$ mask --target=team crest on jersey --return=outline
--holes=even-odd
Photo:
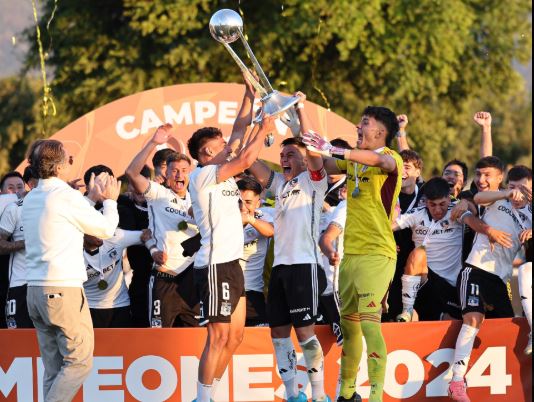
[[[298,183],[298,177],[296,177],[292,179],[288,184],[289,188],[291,188],[295,187]]]
[[[448,228],[450,224],[448,220],[443,220],[445,221],[440,222],[440,224],[443,229],[447,229]]]
[[[112,249],[108,252],[108,256],[112,259],[114,259],[118,254],[117,250],[114,248]]]
[[[225,301],[221,303],[221,307],[220,314],[223,316],[230,316],[231,314],[231,305],[230,303]]]
[[[467,301],[468,306],[474,307],[478,307],[480,303],[479,301],[479,297],[474,296],[470,296],[468,299],[468,303]]]

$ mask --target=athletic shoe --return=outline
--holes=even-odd
[[[352,396],[351,398],[347,399],[341,396],[338,397],[337,402],[362,402],[362,399],[360,395],[355,392]]]
[[[303,392],[299,392],[298,396],[296,397],[291,397],[287,399],[287,402],[307,402],[307,397]]]
[[[448,394],[451,399],[458,402],[470,402],[470,399],[467,394],[467,386],[465,380],[461,380],[459,381],[450,381],[448,389]]]
[[[524,350],[524,354],[528,356],[530,356],[532,353],[532,331],[529,335],[528,342],[526,347]]]
[[[331,400],[328,395],[325,395],[325,399],[322,399],[324,400],[320,402],[331,402]],[[316,402],[318,401],[314,399],[311,401]]]
[[[214,400],[212,399],[210,399],[210,402],[214,402]],[[195,402],[198,400],[196,399],[191,402]]]
[[[396,321],[399,322],[411,322],[412,320],[413,313],[412,313],[408,311],[404,311],[396,317]]]

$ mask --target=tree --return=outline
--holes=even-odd
[[[529,154],[532,142],[523,122],[530,117],[529,100],[523,89],[522,79],[512,66],[512,60],[528,61],[531,54],[531,3],[526,0],[499,1],[495,0],[361,0],[356,3],[350,0],[223,1],[193,0],[101,0],[85,1],[65,0],[60,3],[50,27],[53,46],[47,62],[54,70],[53,93],[64,107],[59,113],[64,120],[72,120],[112,100],[146,89],[179,83],[209,81],[240,81],[240,72],[223,47],[209,36],[208,23],[213,12],[221,8],[232,8],[242,12],[249,42],[275,88],[288,92],[303,90],[310,99],[355,122],[367,104],[381,104],[410,116],[409,132],[412,143],[425,159],[426,173],[438,170],[446,159],[458,157],[474,162],[478,152],[478,128],[471,122],[474,111],[488,109],[494,114],[495,153],[511,163]],[[55,1],[46,0],[41,26],[50,18]],[[28,57],[28,65],[34,65],[37,53],[35,47]],[[36,43],[32,32],[28,32],[31,43]],[[241,45],[235,47],[245,60]]]

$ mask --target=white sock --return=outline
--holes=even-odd
[[[459,381],[463,380],[467,371],[468,365],[476,336],[480,329],[463,324],[457,339],[454,356],[453,373],[453,381]]]
[[[296,380],[297,368],[297,361],[295,349],[290,338],[273,338],[272,340],[275,352],[279,373],[286,389],[286,398],[295,398],[299,395],[298,384]]]
[[[315,335],[307,340],[299,343],[303,352],[304,357],[312,390],[312,399],[318,401],[323,401],[325,398],[324,383],[324,358],[322,348],[319,341]]]
[[[519,267],[518,274],[518,279],[519,291],[521,299],[523,310],[529,324],[530,329],[532,333],[532,262],[527,262]]]
[[[212,385],[203,384],[199,382],[197,382],[197,397],[196,402],[210,402],[211,395]]]
[[[221,380],[220,378],[214,378],[211,391],[211,398],[214,399],[215,399],[215,395],[217,390],[217,388]]]
[[[413,310],[418,291],[420,287],[421,283],[421,276],[416,276],[408,275],[404,274],[401,279],[402,283],[402,295],[403,311],[413,312]]]

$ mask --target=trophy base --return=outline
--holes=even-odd
[[[261,99],[262,105],[262,113],[254,119],[254,123],[259,123],[266,116],[275,116],[284,112],[299,102],[300,98],[296,96],[287,96],[282,94],[275,90],[268,94]]]

